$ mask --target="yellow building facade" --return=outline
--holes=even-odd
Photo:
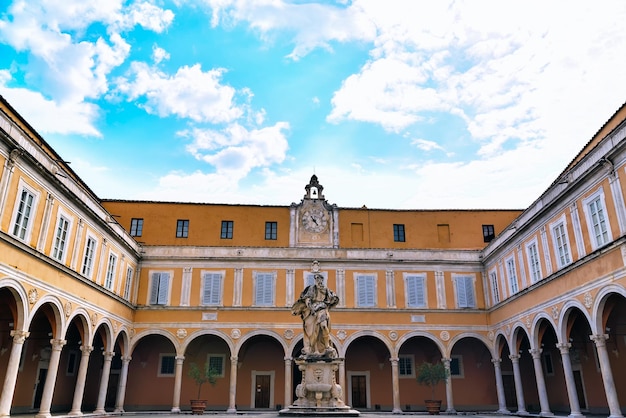
[[[343,361],[337,375],[346,403],[357,409],[401,412],[422,410],[431,390],[416,383],[416,370],[422,362],[443,362],[451,377],[435,391],[447,411],[490,411],[550,414],[565,411],[575,418],[597,413],[620,417],[626,405],[625,359],[626,341],[625,279],[626,249],[626,107],[618,110],[556,180],[530,207],[524,210],[409,210],[344,208],[332,203],[332,184],[316,178],[303,179],[303,192],[290,205],[276,206],[110,200],[99,199],[5,99],[0,100],[0,291],[0,417],[24,412],[46,417],[58,411],[74,415],[141,410],[186,411],[198,391],[188,372],[191,364],[209,364],[217,373],[216,384],[201,388],[210,409],[228,411],[271,410],[290,405],[301,376],[294,363],[302,348],[302,322],[289,309],[317,272],[341,299],[332,312],[331,341]]]

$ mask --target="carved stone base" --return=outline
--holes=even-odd
[[[343,402],[342,388],[336,381],[336,374],[339,364],[343,362],[344,358],[328,358],[310,357],[295,360],[302,375],[302,382],[296,386],[297,399],[292,405],[285,409],[279,411],[279,415],[291,416],[298,415],[341,416],[360,416],[359,411],[353,410]]]

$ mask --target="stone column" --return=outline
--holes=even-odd
[[[399,383],[399,372],[398,368],[399,358],[390,358],[392,374],[392,392],[393,406],[392,413],[396,414],[400,414],[403,412],[400,406]],[[346,391],[345,387],[343,390]]]
[[[104,360],[100,384],[97,401],[96,407],[95,414],[105,414],[105,407],[106,397],[111,365],[112,359],[115,354],[114,352],[103,352]]]
[[[574,418],[579,418],[584,417],[581,412],[577,395],[569,351],[571,344],[567,343],[557,343],[556,347],[560,350],[568,395],[571,411],[569,417]]]
[[[0,178],[0,213],[5,213],[5,204],[11,178],[13,174],[14,170],[15,163],[18,157],[22,155],[22,152],[17,149],[13,149],[9,154],[9,158],[5,160],[2,175]]]
[[[180,403],[182,380],[183,364],[185,357],[183,356],[175,356],[175,373],[174,390],[173,397],[171,413],[180,413]]]
[[[495,377],[496,381],[496,390],[498,401],[499,407],[497,412],[503,414],[508,414],[511,412],[507,410],[506,405],[502,375],[501,370],[501,358],[492,358],[491,361],[494,366]]]
[[[231,359],[230,383],[229,394],[229,405],[226,413],[237,413],[236,406],[236,394],[238,363],[238,356],[232,356]]]
[[[520,368],[519,367],[519,355],[513,354],[508,356],[511,359],[513,367],[514,378],[518,408],[517,414],[525,415],[527,412],[525,408],[525,403],[524,399]]]
[[[446,370],[448,378],[447,378],[445,383],[446,389],[446,402],[447,406],[446,409],[446,413],[456,413],[456,410],[454,409],[453,400],[452,382],[451,375],[450,367],[451,359],[447,358],[443,358],[442,361]]]
[[[121,358],[122,364],[118,386],[116,396],[116,400],[114,412],[119,413],[124,413],[124,403],[129,364],[132,358],[129,356],[125,356]]]
[[[45,418],[51,416],[50,411],[58,369],[62,347],[66,344],[66,340],[52,339],[50,341],[52,348],[48,366],[48,370],[43,390],[39,412],[36,416],[36,418]]]
[[[93,350],[93,346],[81,346],[80,349],[82,353],[78,371],[71,411],[70,410],[69,415],[74,415],[78,416],[82,415],[82,411],[81,411],[87,373],[88,369],[89,357]]]
[[[600,334],[598,335],[591,335],[590,339],[595,343],[606,396],[610,412],[610,418],[621,418],[622,416],[619,401],[616,390],[611,368],[610,361],[606,345],[606,340],[610,337],[606,334]]]
[[[346,400],[346,389],[347,391],[346,382],[345,365],[345,361],[343,361],[339,363],[338,373],[339,377],[339,384],[342,388],[342,399],[341,399],[345,404]]]
[[[539,416],[553,416],[553,414],[550,410],[545,382],[541,360],[542,349],[530,349],[529,352],[532,356],[535,375],[540,404],[541,411]]]
[[[25,331],[11,330],[10,335],[13,339],[12,346],[7,366],[4,382],[0,396],[0,417],[6,417],[10,416],[10,410],[14,393],[22,350],[25,339],[29,336],[29,332]]]
[[[284,404],[284,408],[292,404],[292,392],[293,394],[292,384],[293,379],[292,372],[292,357],[284,357],[285,365],[285,385]]]

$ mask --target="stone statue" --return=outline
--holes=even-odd
[[[299,299],[292,305],[292,315],[300,315],[303,321],[303,329],[304,333],[302,355],[306,358],[333,358],[337,357],[337,352],[332,346],[330,340],[330,309],[338,304],[339,300],[338,296],[324,285],[324,277],[320,274],[314,274],[315,284],[310,285],[305,288],[300,295]]]

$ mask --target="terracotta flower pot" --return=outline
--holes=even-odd
[[[193,416],[194,415],[202,415],[206,409],[206,405],[207,401],[205,400],[190,400],[191,408]]]
[[[429,414],[432,415],[437,415],[440,413],[441,403],[442,405],[442,400],[425,400],[426,407]]]

